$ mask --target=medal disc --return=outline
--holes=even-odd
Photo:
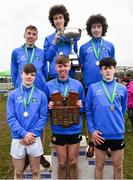
[[[100,62],[99,64],[99,61],[96,61],[96,65],[99,66]]]
[[[25,111],[23,114],[24,117],[28,117],[28,112]]]
[[[114,111],[114,106],[110,106],[110,110],[113,111]]]
[[[63,52],[60,52],[59,55],[63,55]]]

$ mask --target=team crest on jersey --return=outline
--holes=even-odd
[[[39,56],[35,56],[35,58],[37,61],[41,59],[40,58]]]
[[[18,96],[17,98],[17,102],[23,102],[23,97],[22,96]]]
[[[102,47],[102,50],[105,51],[107,49],[104,47]]]
[[[33,98],[32,97],[31,102],[36,103],[37,103],[37,98]]]
[[[88,47],[90,48],[87,48],[87,53],[93,52],[93,51],[92,47]]]
[[[103,94],[103,90],[102,89],[98,89],[96,93],[96,95],[102,95]]]
[[[20,61],[27,61],[27,57],[24,55],[20,57]]]

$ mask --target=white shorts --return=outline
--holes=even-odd
[[[22,159],[27,155],[31,156],[32,157],[37,157],[42,155],[43,153],[43,149],[41,139],[40,137],[37,137],[35,143],[34,143],[30,145],[22,145],[21,143],[22,139],[12,139],[11,148],[10,153],[13,158],[18,159]]]

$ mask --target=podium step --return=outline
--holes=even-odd
[[[80,143],[80,148],[78,161],[79,171],[79,179],[95,179],[94,177],[95,165],[96,163],[95,156],[91,158],[86,158],[86,155],[87,145],[85,137],[83,135],[83,139]],[[43,168],[40,164],[41,174],[41,180],[48,179],[58,179],[57,173],[58,163],[57,155],[55,151],[55,148],[53,144],[51,144],[51,155],[45,155],[45,158],[50,162],[51,166],[50,168]],[[114,177],[113,169],[112,164],[112,160],[108,158],[107,157],[105,164],[104,171],[104,175],[103,179],[113,179]],[[29,166],[26,171],[24,173],[24,178],[25,180],[32,179],[32,175],[30,171],[30,170]]]

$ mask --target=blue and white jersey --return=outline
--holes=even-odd
[[[24,85],[23,87],[23,94],[22,93],[21,87],[16,89],[11,92],[8,98],[7,103],[7,120],[9,125],[11,129],[12,137],[14,139],[23,139],[27,133],[28,132],[34,133],[36,137],[40,137],[45,126],[47,121],[47,115],[48,105],[47,98],[44,92],[43,92],[37,88],[34,88],[34,89],[30,102],[31,103],[27,106],[26,113],[28,113],[28,115],[26,118],[24,115],[25,110],[24,105],[24,100],[23,95],[27,100],[29,96],[31,89],[32,88],[28,88],[28,90]]]
[[[45,38],[44,45],[44,49],[46,60],[49,61],[49,77],[55,78],[56,76],[57,78],[57,73],[55,69],[56,60],[57,56],[61,53],[63,53],[63,55],[68,56],[69,56],[69,53],[70,55],[72,48],[71,50],[71,45],[70,43],[65,41],[61,38],[59,40],[57,44],[55,46],[53,43],[55,38],[55,34],[57,33],[54,33],[50,35]],[[73,77],[75,73],[75,71],[74,70],[70,70],[69,75],[71,77]],[[77,54],[78,49],[77,51],[77,43],[75,43],[74,46],[74,50]]]
[[[87,88],[90,86],[90,85],[99,81],[102,80],[102,74],[100,72],[99,63],[98,63],[102,58],[106,57],[110,57],[114,58],[115,54],[115,50],[113,44],[107,41],[102,38],[95,39],[93,38],[88,42],[84,44],[80,47],[79,56],[79,63],[82,67],[83,81],[86,89]],[[99,47],[100,47],[100,50],[99,59],[96,58],[93,48],[92,43],[92,39],[96,48],[96,50],[97,52]],[[102,39],[102,43],[101,48],[100,46],[101,41]]]
[[[125,115],[127,104],[127,91],[126,87],[118,83],[117,84],[113,103],[110,102],[104,89],[102,85],[102,84],[101,80],[100,82],[90,85],[90,86],[87,93],[86,100],[86,114],[87,120],[88,130],[91,134],[96,130],[100,131],[102,134],[101,136],[106,139],[120,139],[124,138],[125,126],[124,113]],[[111,81],[112,82],[107,82],[103,80],[106,87],[110,95],[112,95],[114,88],[115,80]],[[112,111],[111,106],[113,106],[113,110]]]
[[[22,78],[21,78],[23,67],[25,64],[29,64],[32,53],[33,48],[27,48],[28,56],[29,57],[27,57],[23,44],[23,46],[20,47],[13,50],[11,60],[11,76],[13,83],[15,87],[16,88],[20,87],[20,86],[22,82]],[[36,68],[37,70],[36,77],[34,83],[35,86],[39,89],[43,91],[45,91],[46,82],[48,74],[47,65],[47,63],[44,56],[44,51],[41,49],[35,46],[35,51],[32,63]]]
[[[77,80],[70,78],[69,78],[65,81],[60,81],[60,80],[56,78],[48,82],[47,83],[47,91],[48,99],[50,99],[52,94],[59,92],[63,93],[62,95],[63,95],[66,87],[68,84],[68,90],[66,96],[68,96],[68,94],[70,91],[74,92],[79,93],[79,98],[82,102],[83,106],[84,107],[80,108],[80,112],[84,112],[85,96],[84,90],[82,84]],[[53,134],[76,134],[81,133],[82,129],[82,119],[80,114],[80,123],[75,125],[71,125],[71,126],[67,128],[63,128],[62,126],[58,125],[53,125],[51,122],[51,129]],[[57,83],[57,79],[58,81],[58,86]]]

